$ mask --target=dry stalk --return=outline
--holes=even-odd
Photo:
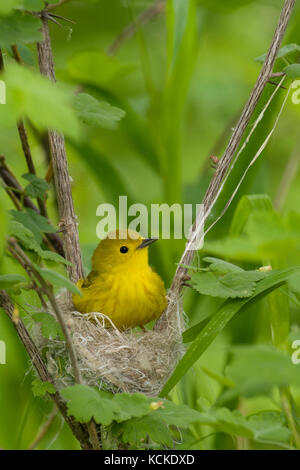
[[[76,215],[74,210],[68,166],[64,137],[61,133],[53,130],[48,130],[48,136],[54,176],[54,182],[56,191],[60,221],[60,227],[63,233],[65,258],[72,263],[68,270],[70,279],[75,283],[84,276],[80,249]],[[47,18],[42,15],[42,24],[43,40],[37,44],[39,63],[41,74],[49,78],[52,82],[56,81],[48,22]]]

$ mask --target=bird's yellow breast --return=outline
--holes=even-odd
[[[74,296],[73,301],[76,308],[83,313],[100,312],[109,317],[117,328],[124,329],[143,325],[159,317],[165,309],[167,304],[164,284],[158,275],[149,267],[147,270],[114,272],[114,273],[98,276],[91,286],[85,288],[81,287],[82,281],[79,282],[83,296]]]

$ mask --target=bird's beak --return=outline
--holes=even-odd
[[[141,249],[147,247],[159,239],[157,238],[148,238],[144,239],[141,243],[137,248],[137,249]]]

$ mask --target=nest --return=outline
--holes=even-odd
[[[65,317],[77,355],[78,364],[85,384],[112,391],[132,392],[139,392],[149,395],[157,395],[175,367],[183,352],[181,336],[183,326],[181,301],[175,302],[173,311],[169,318],[164,317],[159,326],[144,332],[137,329],[120,332],[105,315],[95,312],[84,314],[74,310],[74,306],[70,304],[67,291],[63,290],[57,297],[58,305]],[[46,358],[47,367],[54,380],[56,386],[60,388],[74,383],[74,378],[65,342],[57,339],[46,339],[36,333],[36,340],[40,350]],[[107,320],[111,325],[110,329],[104,326]],[[49,314],[54,314],[49,307]]]

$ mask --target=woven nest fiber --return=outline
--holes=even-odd
[[[80,370],[85,384],[114,391],[133,392],[141,392],[148,395],[157,395],[175,367],[183,352],[181,337],[183,324],[181,302],[174,303],[175,310],[169,318],[165,318],[160,327],[143,332],[138,329],[120,332],[110,320],[111,328],[104,328],[105,319],[109,320],[103,314],[96,312],[85,314],[76,311],[68,299],[68,292],[63,289],[57,297],[57,302],[69,329],[75,349]],[[36,340],[39,348],[46,358],[47,367],[57,387],[60,388],[74,383],[74,378],[65,342],[57,339],[44,339],[40,333],[35,332]],[[54,314],[49,307],[49,314]]]

